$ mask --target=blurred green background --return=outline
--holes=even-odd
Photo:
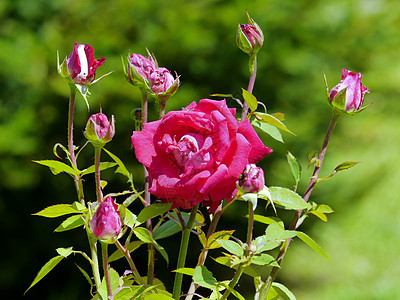
[[[116,115],[117,135],[107,148],[119,156],[134,173],[136,185],[141,187],[143,175],[130,146],[130,136],[134,126],[129,112],[140,105],[140,92],[126,82],[122,71],[121,56],[125,58],[129,51],[144,54],[146,47],[155,54],[159,64],[177,72],[182,84],[176,95],[167,104],[167,110],[175,110],[214,93],[231,93],[237,97],[248,82],[247,57],[235,45],[237,23],[246,23],[246,9],[264,31],[265,43],[258,56],[258,71],[254,94],[272,112],[285,112],[287,125],[297,136],[284,135],[284,145],[263,135],[264,142],[276,151],[263,161],[267,185],[293,186],[285,155],[289,149],[303,165],[303,179],[298,191],[304,193],[311,171],[307,169],[306,155],[311,151],[320,148],[331,114],[325,100],[324,72],[331,88],[339,81],[342,67],[364,74],[363,82],[371,91],[365,102],[374,104],[358,116],[341,118],[333,136],[322,172],[325,177],[339,163],[349,160],[362,162],[354,168],[318,185],[311,199],[316,202],[329,204],[335,211],[327,223],[314,219],[306,220],[302,228],[321,245],[333,261],[326,260],[299,242],[292,243],[277,280],[288,286],[299,299],[399,299],[400,254],[399,147],[400,143],[398,94],[400,89],[400,2],[393,0],[297,0],[209,1],[55,0],[2,0],[0,5],[0,227],[3,237],[1,246],[0,285],[1,295],[8,299],[19,299],[42,265],[56,254],[55,248],[74,245],[75,249],[88,251],[84,232],[52,233],[62,219],[44,219],[30,215],[49,205],[76,201],[72,181],[64,174],[53,176],[48,169],[34,164],[31,160],[54,159],[52,148],[57,141],[66,144],[68,86],[56,73],[56,50],[63,57],[71,52],[74,42],[91,44],[95,50],[95,58],[106,57],[106,63],[98,69],[97,76],[116,70],[91,89],[91,113],[99,112],[100,106],[107,115]],[[26,295],[24,299],[89,299],[88,284],[73,263],[88,269],[88,265],[78,257],[70,257]],[[238,229],[237,237],[245,232],[244,203],[240,203],[222,218],[227,227]],[[83,99],[78,97],[75,119],[75,143],[80,146],[85,143],[82,133],[89,114]],[[106,192],[115,192],[126,188],[125,179],[110,172],[103,174],[109,182]],[[161,241],[171,256],[170,270],[174,269],[178,237]],[[156,274],[169,283],[165,262],[159,256]],[[94,156],[88,146],[82,154],[81,165],[88,166]],[[218,279],[227,279],[227,270],[212,264],[211,268]],[[239,289],[246,296],[252,281],[245,278]],[[94,199],[94,191],[90,189],[91,179],[87,177],[87,200]],[[137,260],[145,261],[146,250],[135,254]],[[191,247],[199,248],[198,241],[193,239]],[[150,107],[154,112],[150,119],[156,118],[156,107]],[[263,228],[258,226],[255,233],[262,234]],[[256,213],[265,213],[261,204]],[[237,106],[233,100],[228,100],[229,106]]]

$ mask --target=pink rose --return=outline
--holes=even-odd
[[[143,131],[134,131],[131,138],[137,159],[148,168],[149,172],[151,185],[150,192],[165,202],[174,202],[173,207],[180,207],[188,209],[203,201],[203,205],[210,206],[209,212],[214,212],[223,199],[230,200],[234,197],[237,191],[236,182],[247,164],[257,162],[273,151],[264,145],[259,138],[248,120],[240,122],[235,119],[235,109],[229,109],[224,101],[217,101],[203,98],[198,105],[194,102],[181,111],[173,111],[166,114],[161,120],[143,124]]]
[[[336,86],[332,88],[329,95],[329,99],[333,107],[341,111],[348,112],[355,112],[360,110],[363,104],[364,100],[364,93],[370,93],[369,89],[362,85],[361,79],[363,74],[359,73],[354,73],[344,68],[343,67],[341,80]]]
[[[90,229],[99,239],[104,240],[108,240],[112,238],[116,237],[120,234],[121,228],[121,221],[119,213],[117,210],[117,206],[111,197],[107,197],[102,203],[100,203],[96,211],[91,220],[90,225]]]
[[[150,75],[150,87],[152,91],[156,94],[160,94],[165,93],[174,85],[175,80],[173,76],[168,69],[164,68],[156,68]]]
[[[73,82],[79,84],[83,84],[83,85],[92,83],[95,78],[95,74],[98,66],[100,66],[105,62],[105,58],[103,56],[101,59],[97,60],[94,59],[94,51],[92,47],[88,43],[87,45],[75,43],[74,48],[67,59],[67,64],[68,72]]]
[[[132,76],[137,78],[134,79],[137,79],[142,82],[144,81],[149,82],[150,78],[150,74],[156,69],[156,65],[152,57],[151,58],[151,59],[145,57],[139,54],[131,54],[129,58],[129,66],[133,67],[135,69],[136,73],[133,74],[135,75],[139,75],[139,77],[137,76]]]

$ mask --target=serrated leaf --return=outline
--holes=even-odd
[[[230,256],[220,256],[222,257],[214,258],[213,259],[213,260],[222,265],[226,266],[230,268],[237,269],[237,267],[231,267],[230,258]],[[259,272],[252,266],[250,265],[251,266],[246,266],[243,271],[246,274],[254,278],[256,278],[260,276]]]
[[[60,173],[65,172],[72,175],[79,176],[79,171],[64,163],[59,161],[53,160],[41,160],[39,161],[33,161],[33,162],[49,167],[52,172],[52,173],[56,175]]]
[[[298,231],[300,232],[297,232],[297,236],[304,242],[314,250],[322,256],[326,258],[331,261],[331,260],[322,248],[310,237],[306,234],[302,232]]]
[[[228,240],[232,234],[233,234],[234,230],[226,230],[222,231],[219,231],[212,234],[208,239],[206,243],[208,249],[216,249],[220,247],[221,247],[217,240]]]
[[[115,291],[119,286],[119,276],[117,272],[112,268],[109,268],[109,276],[112,293],[116,292]],[[101,295],[102,299],[108,299],[107,290],[107,285],[105,281],[105,278],[103,277],[101,284],[97,291],[98,291],[99,295]]]
[[[40,270],[36,276],[32,283],[29,287],[25,292],[24,294],[30,289],[37,283],[45,276],[55,267],[61,262],[64,257],[62,256],[56,256],[49,260]]]
[[[229,240],[218,239],[217,242],[218,244],[230,253],[238,256],[242,256],[244,253],[244,251],[241,245],[233,241]]]
[[[348,169],[353,167],[359,163],[361,162],[345,161],[347,162],[344,162],[337,166],[334,170],[336,172]]]
[[[156,240],[165,238],[173,235],[181,231],[181,227],[173,220],[168,220],[160,226],[153,231],[153,238]],[[187,224],[188,218],[185,219],[185,224]]]
[[[104,148],[102,149],[117,163],[118,167],[115,171],[115,173],[119,173],[123,175],[128,178],[128,181],[132,182],[132,176],[122,161],[115,155],[106,149]]]
[[[111,162],[101,162],[100,165],[100,171],[102,171],[116,166],[118,164]],[[81,174],[82,176],[85,175],[90,174],[95,172],[95,165],[93,165],[88,168],[83,170]]]
[[[197,266],[194,271],[193,278],[193,282],[203,287],[208,288],[212,290],[215,289],[218,282],[217,281],[213,276],[211,272],[204,266]]]
[[[286,188],[278,187],[271,187],[269,188],[271,195],[272,199],[275,203],[280,205],[289,210],[300,210],[310,208],[311,206],[309,203],[305,202],[303,198],[301,197],[296,193]]]
[[[258,105],[256,97],[250,93],[246,90],[242,88],[242,94],[245,101],[248,105],[250,109],[252,112],[257,110]]]
[[[65,258],[69,256],[73,251],[73,247],[68,247],[70,248],[57,248],[56,250],[59,255]]]
[[[278,129],[274,126],[269,124],[260,122],[260,121],[255,120],[250,123],[255,127],[258,128],[269,135],[274,139],[278,141],[283,143],[284,142],[282,136],[282,135]]]
[[[142,210],[137,217],[136,223],[135,225],[137,226],[158,215],[159,215],[163,214],[167,212],[171,209],[172,203],[157,203],[146,207],[142,209]]]
[[[165,260],[166,260],[167,264],[169,264],[169,260],[168,255],[164,248],[157,243],[152,237],[150,233],[146,228],[141,227],[137,227],[132,230],[138,239],[145,243],[150,243],[154,245],[157,250],[158,250]]]
[[[278,119],[275,116],[268,114],[256,112],[255,114],[259,119],[259,121],[272,125],[276,127],[293,135],[296,135],[291,131]]]
[[[50,206],[38,212],[33,214],[34,215],[42,216],[44,217],[53,218],[61,216],[68,214],[77,213],[82,213],[82,211],[79,211],[75,209],[69,204],[59,204],[51,206]]]
[[[136,224],[136,222],[137,218],[135,214],[132,213],[129,209],[125,208],[125,214],[124,225],[128,226],[129,228],[133,229]]]
[[[295,157],[289,152],[287,154],[287,160],[291,170],[292,175],[295,181],[295,185],[297,186],[300,180],[301,174],[301,168]]]
[[[257,265],[258,265],[264,266],[271,265],[274,261],[276,265],[275,258],[270,255],[265,253],[261,253],[260,255],[255,255],[251,258],[250,262]]]
[[[194,274],[194,270],[196,269],[192,268],[180,268],[176,270],[173,270],[173,272],[179,273],[191,276],[195,275]]]
[[[296,300],[296,298],[292,292],[290,292],[288,288],[282,284],[275,282],[273,282],[272,285],[274,288],[274,289],[279,295],[282,299],[283,300]]]
[[[75,215],[71,216],[62,222],[55,230],[55,232],[62,232],[70,230],[81,226],[84,225],[84,221],[81,216],[82,215]]]

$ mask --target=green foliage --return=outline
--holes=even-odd
[[[306,209],[311,207],[311,205],[303,200],[298,194],[286,188],[278,187],[270,187],[269,189],[271,194],[272,200],[277,204],[288,210],[297,210]]]
[[[252,112],[256,111],[258,106],[257,99],[254,95],[250,93],[246,90],[242,88],[242,94],[243,98],[248,105],[251,111]]]
[[[302,232],[297,232],[297,236],[304,242],[319,254],[329,260],[331,259],[329,257],[325,252],[315,241],[306,234]]]
[[[50,206],[32,215],[34,215],[41,216],[49,218],[53,218],[69,214],[76,213],[84,213],[88,210],[77,210],[73,205],[69,204],[58,204],[56,205]]]

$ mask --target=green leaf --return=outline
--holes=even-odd
[[[82,211],[79,211],[75,209],[69,204],[59,204],[51,206],[50,206],[32,215],[44,216],[43,217],[53,218],[68,214],[77,213],[82,213]]]
[[[271,256],[271,255],[264,253],[259,254],[261,255],[256,255],[252,256],[250,262],[254,264],[264,266],[268,265],[272,265],[272,264],[274,261],[276,266],[277,264],[275,261],[274,257]]]
[[[141,211],[137,217],[136,223],[135,225],[137,226],[158,215],[159,215],[163,214],[167,212],[171,209],[172,203],[157,203],[146,207]]]
[[[304,242],[314,250],[321,255],[327,259],[331,261],[331,260],[322,248],[310,237],[306,234],[302,232],[298,231],[300,232],[297,232],[297,236]]]
[[[290,292],[288,288],[282,284],[275,282],[273,282],[272,285],[274,288],[274,289],[279,295],[283,300],[296,300],[296,297],[294,296],[292,292]]]
[[[79,171],[73,168],[62,162],[54,160],[42,160],[38,161],[33,161],[33,162],[49,167],[52,173],[56,175],[60,173],[65,172],[72,175],[79,176]]]
[[[100,171],[102,171],[113,167],[117,165],[116,163],[110,162],[101,162],[100,165]],[[83,170],[81,174],[82,176],[85,175],[90,174],[95,172],[95,165],[93,165],[88,168]]]
[[[208,288],[212,290],[215,289],[218,282],[217,281],[213,276],[211,272],[204,266],[197,266],[194,271],[193,278],[194,283],[206,288]]]
[[[295,157],[289,152],[287,154],[287,160],[291,170],[292,175],[295,181],[295,186],[297,186],[300,180],[301,176],[301,168]]]
[[[310,211],[307,213],[310,213],[316,216],[320,219],[325,222],[327,222],[328,219],[326,215],[325,214],[325,213],[318,211]]]
[[[36,276],[32,283],[29,287],[25,292],[24,294],[30,289],[45,276],[56,266],[57,266],[60,261],[65,257],[62,256],[56,256],[49,260],[40,270]]]
[[[252,112],[257,110],[257,107],[258,105],[256,97],[250,93],[246,90],[242,88],[242,94],[245,101],[248,105],[250,109]]]
[[[196,269],[192,268],[180,268],[178,269],[173,271],[173,272],[180,273],[191,276],[195,275],[194,274],[194,270]]]
[[[109,262],[112,262],[117,260],[125,256],[124,255],[118,248],[113,254],[109,256]],[[127,249],[130,251],[128,252],[132,252],[137,249],[142,245],[145,244],[141,241],[134,241],[130,243],[129,244]]]
[[[132,176],[131,174],[125,166],[123,162],[115,155],[106,149],[104,148],[102,149],[117,163],[118,167],[115,172],[115,173],[119,173],[127,177],[129,182],[132,182]]]
[[[361,162],[345,161],[347,162],[344,162],[337,166],[337,167],[333,170],[337,172],[340,171],[345,170],[353,167],[359,163]]]
[[[112,293],[116,292],[115,291],[119,286],[119,279],[120,279],[118,274],[113,268],[109,268],[109,274],[110,282]],[[101,283],[101,284],[97,291],[101,295],[102,299],[108,299],[107,291],[107,287],[104,276]]]
[[[177,224],[175,220],[168,220],[160,226],[153,231],[153,238],[156,240],[165,238],[173,235],[181,231],[181,228],[179,224]],[[185,218],[185,222],[187,225],[188,218]]]
[[[229,240],[218,239],[217,241],[220,246],[222,247],[230,253],[238,256],[242,256],[244,253],[244,251],[241,245],[233,241]]]
[[[143,297],[143,300],[173,300],[175,299],[167,295],[163,294],[148,294]]]
[[[265,224],[269,225],[270,224],[274,223],[281,220],[278,220],[280,219],[268,217],[260,215],[254,215],[254,221],[255,221]]]
[[[59,255],[65,258],[67,258],[73,251],[73,247],[68,247],[70,248],[57,248],[56,250]]]
[[[132,213],[129,209],[125,208],[125,214],[124,225],[125,225],[132,229],[136,224],[137,216]]]
[[[90,293],[93,298],[93,282],[90,277],[85,270],[78,265],[76,263],[76,265],[80,271],[86,279],[90,285]]]
[[[280,297],[278,293],[275,289],[275,288],[271,286],[271,288],[270,288],[266,297],[266,300],[280,300]]]
[[[237,269],[237,265],[235,268],[235,266],[231,267],[230,258],[229,254],[228,256],[223,256],[213,259],[218,263],[222,265],[226,266],[230,268]],[[246,266],[243,271],[246,274],[254,278],[256,278],[260,276],[259,272],[251,265],[250,266]]]
[[[81,226],[84,225],[84,221],[81,216],[82,215],[75,215],[71,216],[62,222],[55,230],[55,232],[61,232],[70,230]]]
[[[223,231],[219,231],[214,233],[207,239],[206,246],[209,249],[215,249],[221,247],[219,243],[218,244],[218,240],[228,240],[232,234],[233,234],[234,230],[225,230]]]
[[[301,197],[296,193],[286,188],[278,187],[270,187],[269,189],[271,194],[272,200],[276,203],[282,206],[286,209],[291,210],[298,210],[310,208],[311,206],[309,203],[305,202],[303,198]]]
[[[255,120],[254,119],[251,123],[254,127],[258,128],[269,135],[274,139],[278,141],[283,143],[284,142],[282,136],[282,135],[278,129],[275,126]]]
[[[168,255],[164,248],[157,243],[152,237],[150,232],[145,228],[141,227],[137,227],[133,229],[134,234],[136,235],[138,239],[145,243],[150,243],[154,245],[157,250],[158,250],[165,260],[167,260],[166,261],[168,265],[169,261]]]
[[[129,197],[125,200],[124,201],[122,205],[126,207],[127,207],[143,193],[145,191],[142,191],[142,192],[134,194]]]
[[[257,112],[255,114],[261,122],[269,124],[274,126],[293,135],[296,135],[291,131],[278,119],[275,116],[268,114]]]

